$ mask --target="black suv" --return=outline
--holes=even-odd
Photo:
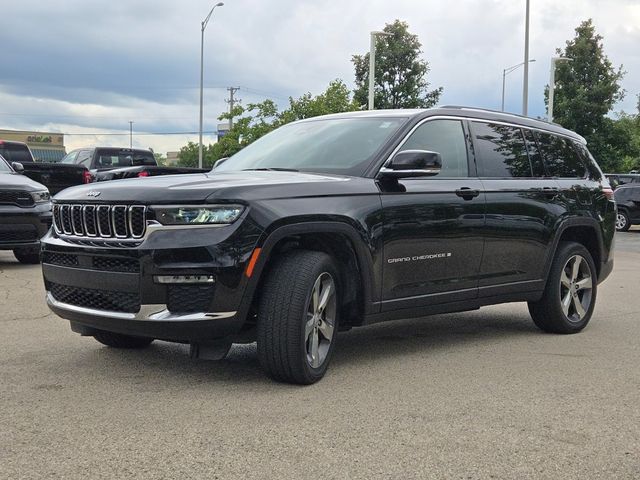
[[[632,225],[640,224],[640,184],[633,183],[622,186],[615,190],[615,198],[618,208],[616,226],[617,231],[628,231]]]
[[[536,326],[551,333],[575,333],[587,326],[595,305],[597,286],[612,271],[616,210],[611,188],[588,151],[583,138],[556,125],[517,116],[476,109],[445,107],[439,109],[358,112],[319,117],[285,125],[243,149],[209,173],[127,180],[65,190],[54,201],[54,228],[43,241],[43,268],[48,304],[55,313],[69,320],[74,331],[114,347],[142,348],[156,339],[190,343],[192,355],[208,358],[224,356],[232,342],[257,342],[259,362],[273,379],[309,384],[323,377],[335,345],[336,331],[387,320],[469,310],[491,304],[526,301]]]
[[[30,264],[39,263],[39,239],[47,233],[52,223],[52,219],[50,195],[46,187],[19,173],[0,155],[0,250],[12,250],[19,262]]]

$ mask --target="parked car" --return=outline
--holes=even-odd
[[[0,250],[12,250],[19,262],[28,264],[39,263],[39,239],[43,237],[52,224],[52,217],[50,195],[46,187],[16,172],[4,158],[0,155]]]
[[[356,112],[313,118],[285,125],[244,148],[208,174],[124,180],[66,190],[54,199],[54,228],[43,241],[43,269],[48,306],[61,317],[70,320],[72,330],[115,348],[141,348],[157,339],[189,343],[193,357],[221,358],[233,342],[257,341],[258,358],[263,369],[276,380],[305,384],[319,380],[325,373],[335,346],[336,331],[388,320],[470,310],[497,303],[527,301],[534,323],[546,332],[579,333],[592,318],[598,286],[612,271],[616,210],[612,191],[581,136],[553,124],[504,113],[458,107],[436,109]]]
[[[69,164],[80,164],[89,169],[94,180],[99,182],[103,181],[129,178],[192,173],[207,173],[206,169],[158,166],[152,151],[143,149],[103,147],[76,149],[62,158],[62,163]]]
[[[631,183],[640,183],[640,174],[631,173],[629,174],[605,174],[605,175],[609,181],[610,185],[615,189],[619,186]]]
[[[87,169],[81,166],[56,163],[40,163],[35,161],[31,152],[27,145],[21,142],[0,140],[0,153],[10,164],[17,163],[21,164],[17,168],[26,176],[46,186],[53,196],[60,191],[71,186],[90,183],[92,179]]]
[[[615,199],[618,207],[616,225],[617,231],[628,231],[632,225],[640,224],[640,184],[632,183],[620,187],[615,190]]]

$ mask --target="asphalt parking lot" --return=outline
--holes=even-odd
[[[9,251],[0,253],[0,478],[401,478],[581,478],[640,478],[640,229],[617,235],[615,272],[600,288],[595,318],[583,333],[571,336],[544,335],[533,326],[523,303],[484,308],[479,311],[384,324],[342,333],[327,377],[315,386],[301,387],[273,383],[260,373],[254,346],[236,346],[222,362],[191,361],[188,356],[188,347],[157,342],[145,351],[117,351],[72,333],[66,322],[47,312],[39,267],[19,265]]]

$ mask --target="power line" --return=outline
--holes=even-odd
[[[50,132],[52,133],[56,133],[68,136],[128,136],[131,134],[128,132],[121,133],[105,132],[85,132],[79,133],[57,132]],[[135,133],[136,136],[148,136],[171,135],[196,135],[200,133],[197,131],[190,131],[188,132],[155,132]],[[217,134],[217,131],[206,131],[202,134]]]

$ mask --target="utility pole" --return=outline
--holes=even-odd
[[[527,116],[528,114],[528,90],[529,68],[529,36],[530,14],[530,0],[526,0],[525,38],[524,57],[524,70],[523,87],[522,110],[522,115]]]
[[[134,122],[133,121],[129,121],[130,127],[130,148],[132,148],[132,126]]]
[[[229,100],[228,98],[227,102],[229,105],[229,111],[230,115],[229,122],[229,128],[230,130],[233,126],[233,110],[236,102],[237,102],[234,97],[235,92],[236,92],[241,88],[239,87],[228,87],[227,89],[229,92]]]

